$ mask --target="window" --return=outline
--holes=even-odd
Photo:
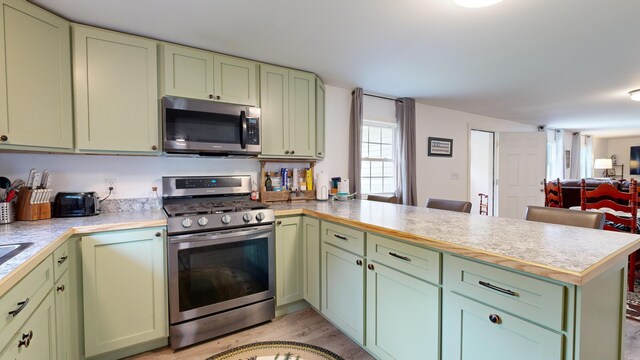
[[[362,131],[362,156],[361,179],[361,190],[362,194],[386,193],[390,194],[396,192],[396,146],[397,142],[396,135],[396,124],[387,123],[364,120]]]

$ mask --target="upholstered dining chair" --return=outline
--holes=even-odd
[[[470,213],[471,211],[472,203],[467,201],[449,200],[433,198],[428,198],[426,206],[428,208],[435,209],[452,211]]]
[[[399,199],[398,197],[394,195],[378,194],[370,194],[368,195],[367,196],[367,200],[374,201],[382,202],[395,203],[399,203]]]
[[[545,178],[544,181],[545,207],[554,207],[563,208],[562,190],[560,180],[558,177],[555,181],[547,181]]]
[[[594,209],[598,210],[602,209],[606,222],[603,230],[623,232],[628,232],[636,235],[638,225],[637,218],[638,198],[637,183],[635,179],[631,179],[628,192],[621,191],[610,184],[601,184],[595,190],[587,191],[585,179],[581,179],[581,209],[584,210]],[[637,251],[629,255],[628,278],[628,287],[629,291],[634,291],[635,269],[637,255]]]
[[[597,212],[582,211],[548,207],[532,206],[527,206],[525,220],[555,224],[573,226],[596,229],[603,229],[605,217],[603,213]]]

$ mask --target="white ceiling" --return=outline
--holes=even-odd
[[[350,88],[358,86],[370,92],[414,98],[419,102],[483,115],[558,128],[579,129],[604,136],[640,136],[640,102],[630,102],[627,92],[640,87],[640,42],[636,37],[640,32],[640,0],[506,0],[489,8],[471,9],[459,7],[450,0],[219,0],[33,0],[33,2],[75,21],[315,72],[329,85]]]

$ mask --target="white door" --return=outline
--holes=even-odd
[[[495,155],[495,132],[471,129],[470,133],[469,148],[469,163],[470,167],[469,171],[469,199],[472,203],[472,211],[476,213],[480,213],[480,198],[479,194],[484,194],[489,197],[483,200],[483,204],[487,204],[487,215],[493,216],[495,199],[494,194],[495,175],[494,171]]]
[[[542,132],[500,132],[498,140],[498,151],[499,155],[498,162],[498,216],[503,217],[523,219],[527,205],[532,205],[544,206],[544,200],[543,189],[541,183],[545,177],[546,145],[546,134]]]

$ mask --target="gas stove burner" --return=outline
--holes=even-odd
[[[168,216],[172,217],[198,215],[213,214],[217,214],[231,212],[237,212],[269,208],[266,205],[252,200],[240,199],[242,200],[226,200],[214,201],[208,200],[205,202],[189,202],[189,200],[185,200],[185,202],[177,202],[165,205],[164,208]]]

